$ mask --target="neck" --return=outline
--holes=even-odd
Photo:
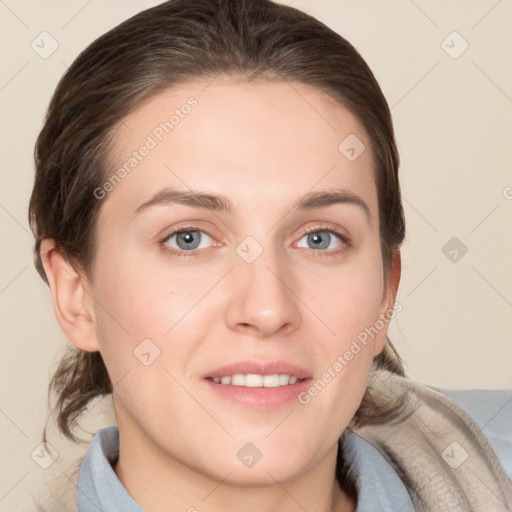
[[[296,512],[305,510],[319,512],[353,512],[356,504],[340,486],[335,476],[337,446],[333,447],[319,464],[297,478],[284,482],[280,482],[273,478],[268,484],[256,486],[243,486],[230,482],[229,473],[222,479],[216,479],[202,473],[182,463],[168,454],[164,453],[139,430],[136,434],[128,428],[126,432],[120,429],[120,456],[114,468],[116,474],[129,493],[142,508],[148,512],[160,512],[172,510],[181,510],[191,512],[215,512],[219,511],[228,512],[242,510],[247,512],[264,511]]]

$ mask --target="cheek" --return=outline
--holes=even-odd
[[[322,327],[323,337],[317,340],[317,355],[323,362],[323,370],[319,380],[310,390],[304,398],[303,403],[316,401],[316,406],[333,411],[345,420],[345,412],[351,411],[348,417],[355,411],[364,393],[374,354],[374,339],[386,326],[380,319],[380,311],[383,294],[383,276],[380,261],[380,253],[378,248],[363,253],[338,269],[316,276],[315,283],[324,283],[323,292],[319,286],[315,292],[309,295],[310,304],[319,312],[318,316],[329,329]],[[337,408],[336,404],[344,404],[345,411]]]
[[[204,272],[198,273],[191,267],[186,271],[183,266],[174,269],[163,265],[164,259],[148,259],[134,250],[118,251],[111,250],[99,253],[96,261],[97,269],[94,291],[96,302],[96,329],[103,357],[113,383],[123,379],[124,385],[117,389],[120,393],[135,397],[155,389],[162,389],[162,385],[172,384],[172,379],[166,374],[165,369],[178,376],[196,349],[202,337],[201,332],[208,330],[200,318],[209,316],[212,304],[207,300],[200,301],[207,290],[215,284],[215,274],[205,278]]]
[[[378,318],[383,296],[383,277],[380,259],[380,253],[378,248],[361,250],[338,266],[326,267],[317,266],[316,272],[302,275],[301,280],[304,300],[323,323],[318,325],[326,333],[326,339],[333,339],[329,346],[331,350],[342,350],[347,343],[367,328],[373,325]]]
[[[97,270],[94,290],[98,303],[98,326],[100,331],[108,328],[111,323],[115,329],[121,328],[121,333],[129,332],[134,337],[148,337],[152,335],[162,335],[165,327],[170,327],[174,309],[171,302],[178,301],[176,297],[179,286],[170,286],[164,271],[156,266],[141,254],[128,245],[122,250],[116,250],[111,246],[98,253],[95,265]],[[121,246],[121,241],[117,244],[111,244]]]
[[[145,269],[128,256],[129,252],[116,252],[114,243],[109,248],[106,243],[98,253],[95,263],[95,277],[94,288],[96,332],[103,356],[111,378],[115,382],[128,372],[139,371],[142,365],[137,356],[137,348],[143,343],[142,347],[152,348],[151,341],[158,349],[148,350],[154,354],[158,352],[163,329],[164,315],[158,306],[161,301],[155,290],[148,283]]]

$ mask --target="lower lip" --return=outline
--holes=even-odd
[[[297,401],[298,394],[306,390],[310,384],[311,378],[308,378],[289,385],[270,388],[262,387],[257,387],[253,388],[228,384],[222,384],[206,379],[204,381],[213,391],[222,397],[233,402],[246,406],[254,408],[267,409],[275,408],[283,406],[292,401]]]

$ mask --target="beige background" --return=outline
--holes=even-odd
[[[351,41],[371,66],[392,109],[402,161],[401,176],[408,231],[403,250],[403,272],[397,300],[404,306],[390,327],[390,336],[404,359],[409,376],[441,387],[476,388],[512,388],[512,214],[512,39],[510,30],[511,0],[448,1],[406,0],[371,1],[295,0],[290,4],[317,17]],[[62,73],[84,47],[100,34],[139,10],[157,3],[153,1],[99,0],[38,1],[8,0],[0,2],[2,73],[0,81],[1,123],[1,165],[0,216],[2,239],[0,282],[1,331],[2,337],[1,368],[0,427],[2,435],[2,472],[0,476],[0,510],[36,510],[32,497],[35,482],[73,475],[66,463],[81,452],[54,435],[49,438],[60,454],[56,464],[44,471],[29,456],[38,445],[46,413],[46,391],[52,367],[67,342],[54,319],[49,293],[34,269],[31,256],[32,240],[27,221],[27,205],[33,178],[32,150],[48,101]],[[55,52],[45,60],[31,48],[32,41],[40,42],[44,30],[59,44]],[[100,407],[85,417],[91,430],[112,420],[101,415]],[[73,503],[72,490],[61,499]],[[455,236],[457,245],[443,248]],[[51,39],[46,39],[45,49],[51,49]],[[462,256],[461,243],[467,247],[467,253]],[[466,41],[469,46],[459,57]]]

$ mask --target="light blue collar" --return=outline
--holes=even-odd
[[[85,457],[82,462],[78,477],[77,501],[79,512],[145,512],[129,494],[114,472],[111,463],[117,460],[119,452],[119,432],[117,426],[111,426],[102,429],[95,434],[90,444]]]

